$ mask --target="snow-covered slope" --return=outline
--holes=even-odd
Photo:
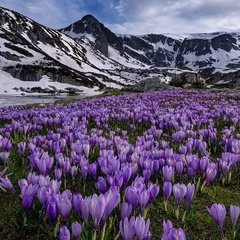
[[[85,49],[81,44],[70,37],[58,31],[47,28],[15,12],[0,7],[0,80],[1,85],[5,85],[4,82],[9,79],[5,73],[9,73],[13,78],[25,81],[40,81],[44,76],[48,76],[52,81],[71,84],[84,87],[88,89],[97,88],[102,89],[106,87],[112,87],[119,88],[124,85],[126,85],[129,80],[119,76],[114,76],[115,74],[107,70],[116,69],[119,64],[106,58],[92,52],[90,47],[85,44]]]
[[[149,78],[160,77],[163,82],[170,83],[172,76],[187,71],[197,71],[205,78],[214,82],[215,75],[219,81],[222,75],[232,74],[240,72],[240,33],[228,33],[224,32],[174,35],[175,34],[152,34],[137,36],[116,34],[112,32],[91,15],[87,15],[80,20],[63,29],[57,30],[50,29],[16,12],[0,7],[0,84],[2,85],[11,78],[30,82],[41,81],[47,77],[52,83],[56,82],[65,83],[77,86],[85,91],[93,89],[118,88]]]
[[[86,42],[95,53],[99,54],[128,68],[141,69],[144,76],[152,71],[150,69],[158,68],[160,72],[164,68],[169,68],[196,71],[200,72],[205,78],[209,78],[214,74],[223,74],[240,70],[240,33],[229,33],[223,32],[191,34],[151,34],[138,36],[114,34],[96,19],[90,15],[86,15],[80,20],[61,30],[60,31],[70,36],[85,46]],[[133,71],[133,74],[120,74],[127,77],[130,75],[137,80],[141,79],[141,75]],[[124,73],[129,71],[123,68]]]

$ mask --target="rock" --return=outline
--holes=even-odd
[[[20,61],[20,57],[15,54],[8,52],[1,52],[0,50],[0,56],[1,56],[8,60],[16,61]]]
[[[190,89],[193,88],[193,85],[189,83],[186,83],[182,85],[182,88],[186,89]]]
[[[144,92],[149,92],[161,90],[168,90],[177,89],[177,87],[173,86],[170,85],[162,82],[161,81],[162,78],[157,77],[155,78],[149,78],[141,81],[134,85],[130,86],[129,86],[122,88],[123,91],[127,91]]]
[[[184,72],[174,76],[171,81],[170,84],[171,85],[184,88],[201,88],[206,86],[205,82],[205,78],[204,80],[199,73],[191,72]]]

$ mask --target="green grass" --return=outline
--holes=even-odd
[[[195,195],[186,216],[185,222],[181,222],[181,218],[184,210],[184,199],[180,205],[180,218],[178,221],[175,216],[175,209],[177,209],[172,195],[168,203],[168,211],[166,212],[164,208],[163,199],[162,181],[159,177],[160,192],[156,200],[150,206],[146,218],[150,218],[151,221],[150,230],[153,235],[153,239],[161,239],[163,231],[162,226],[163,220],[171,220],[176,228],[180,227],[183,228],[189,240],[200,239],[216,240],[221,239],[220,232],[216,224],[208,212],[206,206],[210,207],[214,203],[223,203],[227,209],[227,216],[224,223],[224,233],[230,239],[232,227],[229,208],[231,204],[236,205],[240,205],[240,188],[239,181],[240,169],[239,167],[234,170],[231,182],[224,185],[217,181],[212,182],[201,192],[195,193]],[[11,152],[8,167],[8,171],[14,174],[9,176],[16,190],[15,194],[8,191],[4,192],[0,190],[0,239],[8,240],[23,239],[35,240],[39,239],[43,240],[54,239],[53,234],[53,227],[43,210],[38,201],[35,201],[34,207],[29,212],[25,213],[21,207],[20,191],[18,187],[18,180],[26,177],[30,169],[27,155],[20,157],[17,152],[17,143],[27,140],[23,135],[13,135],[12,140],[15,144]],[[108,123],[111,130],[119,129],[128,131],[129,143],[134,144],[138,136],[142,136],[151,125],[150,123],[136,124],[136,130],[131,132],[130,125],[134,123],[126,121],[121,123],[111,120]],[[67,187],[71,188],[73,192],[83,192],[83,180],[78,176],[73,183],[69,177],[67,180]],[[96,192],[93,180],[89,176],[86,183],[86,196]],[[99,149],[97,146],[91,153],[90,158],[90,162],[95,161],[99,154]],[[88,131],[92,128],[96,128],[95,121],[89,118]],[[220,120],[217,123],[218,131],[220,131],[227,125]],[[236,239],[240,239],[240,222],[237,225],[237,235]],[[77,100],[71,100],[64,102],[57,102],[54,104],[68,104]],[[221,146],[218,146],[218,152],[214,157],[220,156]],[[43,135],[47,133],[50,129],[43,129],[41,133]],[[76,214],[72,214],[71,219],[77,219]],[[38,105],[28,105],[27,108],[36,107]],[[108,137],[108,132],[104,132],[102,136]],[[8,123],[1,122],[0,125],[1,127]],[[159,138],[159,142],[167,136]],[[187,183],[187,179],[183,179],[184,183]],[[27,222],[23,223],[26,216]],[[176,176],[175,183],[179,179]],[[4,165],[0,165],[2,170]],[[118,95],[118,92],[112,94]],[[115,217],[113,221],[117,222]],[[30,137],[34,137],[33,133]],[[105,131],[101,126],[100,128]]]

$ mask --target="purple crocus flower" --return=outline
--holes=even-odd
[[[85,197],[84,199],[80,193],[73,195],[73,207],[75,211],[84,222],[86,224],[87,224],[89,215],[89,202],[91,201],[91,197]]]
[[[141,210],[142,214],[143,213],[146,207],[149,202],[150,192],[145,190],[146,191],[141,192],[139,196],[139,203]]]
[[[28,176],[27,177],[27,182],[30,184],[37,184],[39,181],[39,175],[35,175],[37,174],[34,172],[29,172]]]
[[[126,217],[122,220],[120,222],[119,229],[120,227],[120,232],[124,240],[132,240],[134,238],[135,234],[135,218],[133,215],[130,219],[130,220]]]
[[[182,178],[182,174],[183,172],[184,166],[182,161],[177,161],[175,165],[176,172],[177,172],[180,178],[180,182]]]
[[[162,173],[164,180],[165,181],[166,181],[170,182],[172,179],[174,175],[174,167],[166,165],[162,168]]]
[[[28,186],[28,183],[24,181],[19,180],[18,184],[21,189],[22,205],[25,211],[32,207],[34,200],[36,194],[39,188],[39,185],[37,184],[29,184]]]
[[[147,169],[144,169],[142,174],[143,174],[144,179],[145,177],[145,181],[149,181],[149,180],[151,177],[151,170]]]
[[[185,211],[187,211],[194,195],[195,189],[195,185],[190,183],[188,183],[186,187],[187,187],[186,195],[185,196],[186,202]]]
[[[139,191],[135,188],[131,186],[130,186],[126,188],[125,192],[127,201],[132,204],[134,208],[136,207],[139,201]]]
[[[88,143],[84,143],[83,146],[83,150],[86,157],[87,159],[89,156],[90,148],[90,144]]]
[[[80,168],[82,176],[83,176],[83,180],[86,181],[87,177],[87,175],[89,172],[88,167],[89,163],[88,160],[84,159],[86,160],[83,160],[79,161]]]
[[[226,215],[226,209],[224,205],[223,204],[219,204],[216,203],[212,204],[212,205],[210,209],[207,206],[207,209],[209,213],[213,218],[218,226],[219,226],[222,236],[224,237],[223,230],[223,223],[225,219]]]
[[[76,166],[71,166],[70,171],[72,177],[72,181],[74,181],[77,175],[78,171],[78,167]]]
[[[165,211],[167,211],[167,203],[170,196],[172,192],[172,184],[171,182],[167,182],[165,181],[163,185],[163,191],[164,199],[164,203]]]
[[[114,176],[107,175],[107,180],[109,185],[113,187],[117,187],[120,188],[122,186],[123,182],[123,175],[121,171],[116,171],[118,172],[115,172]]]
[[[97,180],[97,174],[98,168],[98,164],[99,163],[95,162],[89,165],[88,166],[88,171],[95,181]]]
[[[139,215],[135,220],[135,233],[138,240],[146,240],[151,238],[151,235],[149,231],[150,221],[150,219],[146,220],[148,221],[146,223],[143,217]]]
[[[187,188],[185,184],[181,184],[177,183],[178,184],[174,184],[173,187],[173,194],[175,198],[177,206],[178,206],[180,202],[183,198],[185,195],[187,191]]]
[[[239,206],[231,205],[230,207],[231,221],[232,219],[233,228],[235,228],[240,212],[240,208]]]
[[[73,207],[75,211],[79,216],[80,218],[81,216],[81,203],[83,199],[81,194],[79,192],[78,194],[74,194],[73,197]]]
[[[176,216],[177,220],[179,216],[179,206],[180,202],[183,198],[185,195],[187,191],[187,187],[183,184],[182,184],[176,183],[178,184],[174,184],[173,187],[173,194],[175,198],[176,204],[177,207],[175,212]]]
[[[27,195],[23,197],[22,202],[22,206],[25,212],[29,210],[32,206],[34,201],[34,196],[30,195]]]
[[[71,211],[72,207],[72,204],[70,200],[66,197],[61,197],[59,200],[58,209],[64,223],[65,221],[66,223],[66,220]]]
[[[82,231],[82,229],[81,225],[77,222],[73,222],[71,226],[72,233],[74,237],[76,240],[80,240],[80,235]]]
[[[148,202],[149,204],[156,198],[159,193],[160,189],[159,185],[155,184],[154,184],[151,182],[149,182],[148,185],[149,196],[149,200]]]
[[[43,206],[45,207],[45,205],[47,201],[51,194],[49,191],[51,190],[45,186],[43,186],[39,188],[37,193],[38,199]]]
[[[51,180],[48,185],[47,185],[49,189],[51,192],[52,193],[58,193],[59,190],[61,186],[61,181],[53,180]]]
[[[173,228],[171,228],[168,232],[167,234],[163,235],[162,240],[186,240],[186,236],[183,230],[184,229],[178,228],[179,229]]]
[[[58,168],[55,168],[54,171],[54,176],[59,182],[61,180],[62,174],[62,169]]]
[[[175,229],[177,228],[173,228],[172,222],[168,220],[166,222],[164,219],[163,224],[163,228],[164,232],[162,236],[161,240],[186,240],[186,236],[184,232],[181,228]]]
[[[208,184],[213,180],[217,173],[217,171],[215,163],[212,163],[208,165],[206,172],[206,183]]]
[[[166,221],[165,219],[163,222],[163,227],[164,233],[166,233],[172,228],[173,228],[172,222],[169,220]]]
[[[56,221],[58,212],[57,206],[57,203],[54,201],[48,201],[46,204],[46,212],[49,218],[53,225],[54,223],[55,225]]]
[[[10,154],[10,152],[4,151],[5,152],[0,152],[0,157],[2,160],[5,165],[7,161]]]
[[[164,202],[165,200],[167,203],[169,196],[170,198],[170,196],[172,192],[172,183],[171,182],[167,182],[165,181],[163,185]]]
[[[7,152],[11,152],[10,151],[12,147],[12,144],[10,139],[3,138],[2,141],[3,144],[2,145],[3,149]]]
[[[121,220],[122,220],[126,217],[128,218],[131,214],[133,209],[133,205],[131,203],[123,202],[121,206]]]
[[[190,166],[187,167],[187,172],[188,180],[191,181],[194,177],[196,174],[196,173],[192,167]]]
[[[125,187],[126,186],[132,175],[132,168],[126,165],[123,167],[122,168],[123,181]]]
[[[11,190],[9,191],[15,192],[15,190],[11,182],[8,178],[7,176],[3,176],[5,177],[0,177],[0,189],[1,187],[4,188]]]
[[[90,207],[91,197],[84,197],[86,198],[82,199],[81,204],[81,217],[83,220],[85,224],[87,224],[90,212]]]
[[[18,145],[18,153],[20,156],[24,154],[26,147],[26,142],[19,142]]]
[[[70,240],[70,233],[69,229],[65,226],[62,226],[59,230],[58,235],[58,239],[61,240]]]
[[[105,204],[106,204],[104,195],[102,195],[102,194],[98,196],[97,194],[93,194],[89,203],[89,211],[91,215],[94,222],[95,231],[97,229],[101,219],[103,216],[105,208]]]
[[[97,185],[97,189],[98,189],[100,193],[105,193],[107,190],[107,184],[104,178],[100,176],[99,178],[98,176],[98,180],[96,184]]]
[[[111,189],[104,194],[105,200],[105,206],[102,218],[103,222],[105,223],[105,222],[107,218],[118,204],[120,200],[120,194],[118,190],[111,190]]]
[[[49,184],[50,180],[50,176],[49,175],[45,176],[44,175],[40,175],[38,179],[38,183],[40,187],[45,186],[47,186]]]
[[[208,157],[205,156],[201,158],[199,162],[199,164],[201,175],[202,175],[206,172],[209,162],[210,162]]]
[[[70,160],[67,158],[65,158],[62,163],[61,165],[63,172],[64,176],[66,177],[70,171],[71,165]]]

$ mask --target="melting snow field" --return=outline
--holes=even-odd
[[[43,76],[40,81],[22,81],[18,79],[14,78],[8,73],[0,70],[0,107],[4,106],[15,105],[19,105],[31,103],[40,103],[53,102],[57,100],[69,98],[83,98],[87,96],[91,96],[100,94],[103,92],[99,91],[97,87],[91,89],[81,86],[77,86],[63,83],[55,82],[51,81],[47,76]],[[51,88],[51,86],[55,86],[59,90],[64,90],[69,87],[73,87],[78,89],[82,91],[82,95],[72,96],[68,96],[63,94],[59,96],[52,96],[47,94],[43,94],[39,95],[38,93],[27,93],[19,90],[20,87],[23,87],[25,89],[35,87],[41,87],[42,89],[47,88]]]

